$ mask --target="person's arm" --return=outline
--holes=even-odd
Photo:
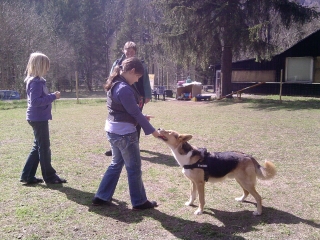
[[[109,76],[111,75],[114,69],[117,64],[117,61],[115,61],[112,66],[110,71]]]
[[[116,97],[121,103],[127,112],[133,117],[134,117],[139,124],[142,128],[146,135],[153,134],[154,136],[155,129],[149,122],[147,118],[143,115],[135,100],[133,91],[130,87],[126,86],[127,87],[120,87],[116,92]]]
[[[147,69],[147,67],[144,63],[143,65],[144,67],[143,84],[144,89],[145,97],[144,95],[145,101],[145,103],[148,103],[152,97],[151,92],[151,88],[149,76]]]
[[[111,75],[116,65],[121,65],[122,62],[125,58],[125,54],[123,54],[120,59],[117,59],[113,64],[110,71],[109,76]]]
[[[43,95],[43,89],[45,86],[42,82],[38,81],[32,81],[29,83],[30,99],[30,103],[32,107],[36,107],[45,106],[50,104],[58,97],[54,94],[56,93],[50,93],[47,95]]]

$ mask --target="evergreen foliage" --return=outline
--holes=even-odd
[[[239,54],[240,52],[249,51],[256,54],[257,59],[270,57],[274,52],[276,48],[270,40],[272,32],[270,18],[274,13],[280,13],[281,22],[287,29],[295,22],[302,24],[306,23],[319,16],[319,13],[314,9],[309,7],[305,7],[295,2],[287,0],[217,0],[213,1],[209,0],[196,1],[188,0],[160,0],[155,3],[158,7],[162,9],[164,15],[162,19],[161,30],[165,48],[167,52],[174,53],[177,59],[185,59],[184,64],[190,61],[194,64],[208,65],[209,62],[214,63],[221,58],[221,67],[223,79],[223,83],[222,96],[231,93],[231,66],[233,54]]]
[[[30,53],[36,51],[40,51],[48,55],[51,61],[51,68],[46,77],[50,90],[73,90],[75,86],[75,71],[78,71],[81,86],[89,90],[93,90],[102,85],[109,73],[112,62],[121,55],[124,42],[135,41],[138,47],[138,57],[144,60],[149,67],[149,73],[156,73],[157,84],[164,84],[169,78],[174,86],[176,80],[184,79],[192,72],[192,78],[200,81],[213,74],[208,69],[208,65],[222,63],[225,87],[230,87],[228,78],[231,78],[231,59],[243,58],[246,54],[251,57],[255,56],[258,60],[271,57],[275,52],[282,50],[319,28],[318,22],[307,23],[319,15],[314,8],[303,6],[296,1],[280,0],[164,0],[11,0],[0,0],[0,89],[16,89],[23,95],[25,93],[23,84],[25,66]],[[293,26],[295,31],[285,30]],[[311,5],[311,0],[303,2]]]

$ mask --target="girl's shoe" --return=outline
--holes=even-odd
[[[55,178],[49,181],[46,181],[46,184],[58,184],[67,183],[67,180],[59,177],[60,176],[56,176]]]
[[[34,184],[43,183],[43,179],[34,177],[35,178],[31,178],[33,179],[26,181],[28,180],[20,179],[20,183],[21,182],[25,184]]]

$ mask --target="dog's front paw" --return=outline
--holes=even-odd
[[[200,215],[204,212],[200,210],[202,209],[198,209],[193,213],[196,215]]]
[[[254,216],[260,216],[262,213],[263,212],[255,211],[253,213]]]
[[[193,205],[193,201],[189,201],[185,203],[186,206],[190,206]]]
[[[239,197],[234,199],[239,202],[243,202],[244,200],[244,198],[243,197]]]

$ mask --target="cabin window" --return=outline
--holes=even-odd
[[[314,62],[312,57],[289,57],[287,58],[286,59],[286,72],[285,81],[288,82],[307,83],[311,83],[313,79],[313,64]]]
[[[238,71],[234,70],[233,72],[232,70],[232,82],[275,82],[276,71],[274,70],[244,70]]]

